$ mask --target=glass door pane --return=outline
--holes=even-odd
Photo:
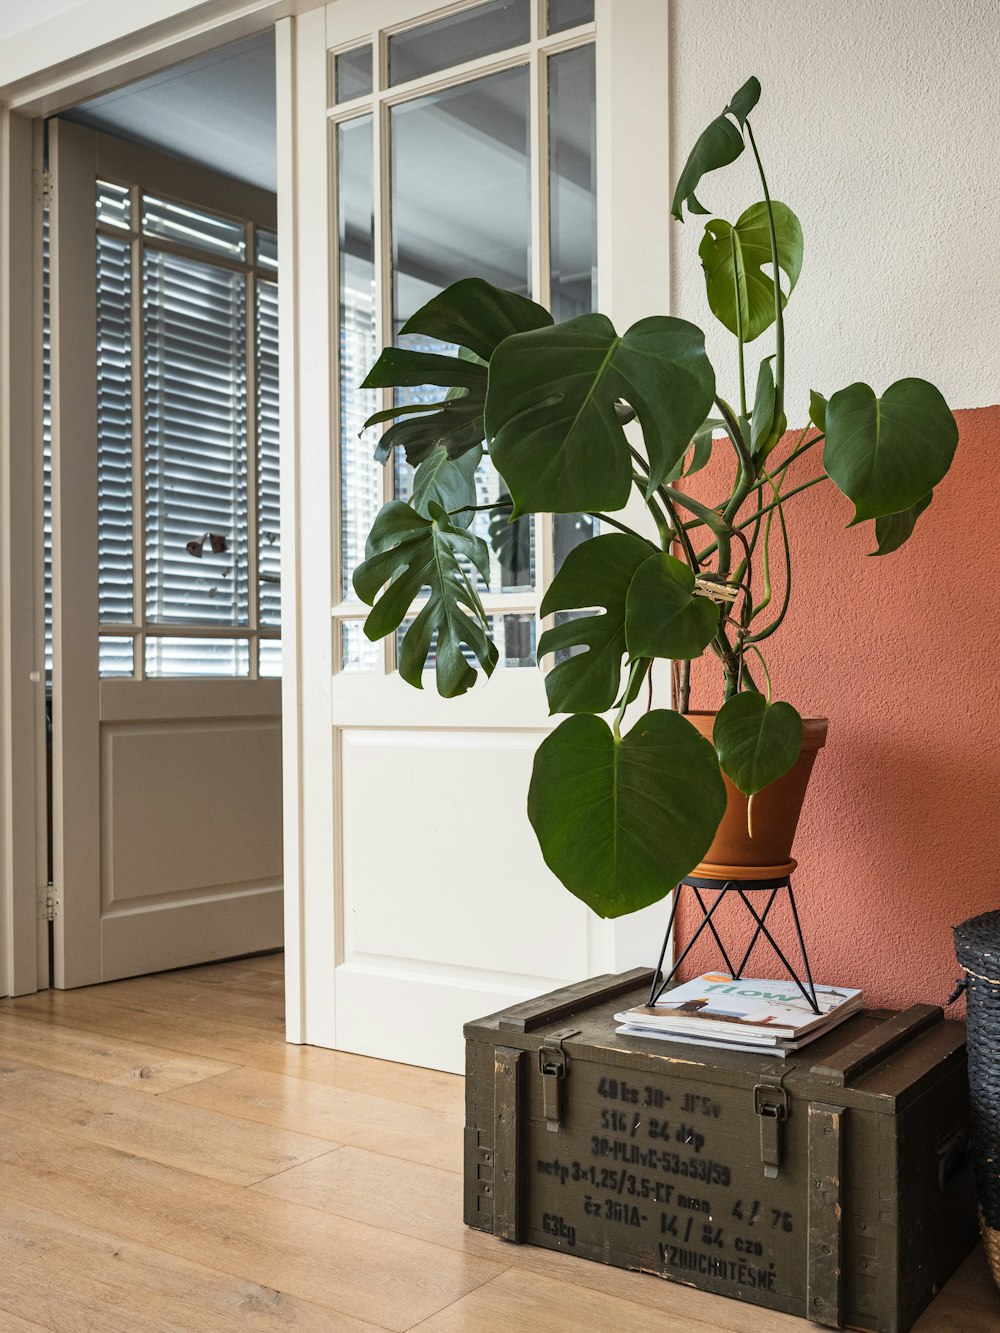
[[[146,611],[149,622],[182,622],[210,625],[243,625],[249,621],[249,585],[247,564],[246,281],[243,274],[147,248],[143,268],[144,332],[143,392],[145,436]]]
[[[378,325],[376,308],[372,117],[368,115],[338,125],[336,140],[339,278],[339,408],[340,413],[342,594],[346,600],[354,596],[351,581],[354,570],[364,558],[366,537],[382,503],[382,467],[373,459],[374,433],[361,434],[365,419],[380,406],[378,391],[358,388],[378,354]]]
[[[527,65],[508,69],[392,107],[390,129],[393,325],[398,345],[418,350],[459,351],[414,335],[398,334],[405,321],[433,296],[456,280],[476,275],[508,290],[530,295],[531,227],[529,72]],[[522,518],[512,532],[497,536],[498,522],[506,527],[502,512],[483,511],[477,514],[473,529],[489,543],[493,524],[491,590],[510,591],[534,586],[533,522]],[[499,499],[502,484],[486,459],[476,474],[480,504]],[[396,495],[405,499],[412,489],[412,470],[401,456],[396,458]],[[432,387],[407,392],[411,402],[439,402],[443,390]]]
[[[595,73],[595,46],[589,44],[553,55],[548,61],[549,112],[550,308],[557,323],[596,310],[597,249]],[[556,515],[553,520],[554,568],[558,570],[569,550],[596,534],[597,522],[584,514]]]

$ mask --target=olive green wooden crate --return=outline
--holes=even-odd
[[[467,1025],[465,1216],[467,1224],[508,1241],[525,1242],[658,1276],[837,1327],[904,1333],[977,1241],[975,1202],[967,1158],[968,1104],[964,1024],[945,1022],[937,1007],[917,1006],[902,1012],[864,1011],[786,1059],[615,1035],[614,1013],[646,998],[652,973],[636,971],[577,984]]]

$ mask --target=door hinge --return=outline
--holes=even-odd
[[[35,173],[35,184],[36,196],[44,208],[51,208],[53,201],[54,186],[52,173],[47,170],[42,170]]]
[[[41,921],[54,922],[61,913],[61,898],[52,883],[38,887],[39,918]]]

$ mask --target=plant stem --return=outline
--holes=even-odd
[[[765,174],[749,120],[745,120],[745,128],[756,162],[764,193],[769,227],[773,272],[776,358],[775,365],[775,405],[774,420],[779,420],[783,413],[784,381],[784,329],[778,251],[773,209]]]
[[[496,509],[513,509],[513,501],[509,500],[506,501],[498,500],[484,504],[466,505],[447,512],[449,517],[462,513],[484,511]]]
[[[700,573],[700,566],[689,535],[686,530],[685,525],[680,522],[667,488],[660,486],[657,491],[669,515],[690,567],[695,574]]]
[[[661,549],[667,551],[677,536],[671,521],[652,497],[646,497],[645,490],[649,479],[637,471],[633,471],[633,480],[654,520],[659,534]]]
[[[715,402],[725,422],[727,431],[738,457],[743,477],[754,476],[754,466],[749,450],[740,430],[739,426],[731,407],[720,397],[716,397]]]
[[[750,517],[737,524],[736,528],[743,529],[759,521],[762,516],[772,510],[778,502],[773,501],[756,512]],[[821,482],[827,479],[827,475],[823,473],[791,489],[782,498],[782,502],[795,494]],[[717,542],[714,542],[697,553],[699,561],[707,560],[717,548]]]
[[[586,516],[594,519],[603,524],[607,524],[626,534],[645,540],[642,535],[628,525],[605,513],[594,511],[586,511]]]
[[[738,266],[736,260],[736,229],[731,229],[730,233],[731,251],[733,259],[733,275],[737,325],[739,378],[741,414],[745,419],[747,412],[743,324],[741,295],[738,278]]]
[[[758,513],[736,525],[740,529],[744,528],[755,522],[760,517],[795,494],[800,492],[827,479],[826,472],[792,488],[778,500],[773,501],[762,507]]]
[[[762,669],[764,673],[766,684],[766,700],[769,705],[772,701],[772,682],[763,655],[754,643],[748,645],[755,653],[760,661]]]
[[[671,664],[674,706],[677,712],[683,714],[687,712],[690,704],[690,689],[691,661],[686,659],[674,659]]]
[[[699,568],[692,543],[674,508],[668,489],[662,485],[656,488],[656,494],[660,497],[669,520],[668,524],[664,523],[662,511],[646,493],[649,480],[649,469],[645,459],[634,447],[630,447],[631,454],[641,472],[633,471],[633,479],[656,523],[660,536],[662,550],[667,551],[675,538],[679,541],[693,570],[697,573]]]
[[[651,659],[638,658],[630,664],[628,680],[619,707],[613,720],[612,728],[615,740],[620,740],[620,726],[626,710],[635,697],[634,688],[638,679],[641,686],[641,677],[651,665]]]
[[[764,629],[748,636],[747,643],[752,646],[769,637],[774,633],[784,620],[789,606],[792,586],[792,566],[789,541],[780,495],[776,487],[777,512],[781,529],[786,577],[781,606],[777,615]],[[755,608],[754,615],[764,608],[770,599],[770,586],[768,573],[768,596],[759,608]],[[774,511],[768,517],[769,528]]]

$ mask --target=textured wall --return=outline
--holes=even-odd
[[[894,1006],[946,1000],[956,973],[950,928],[972,914],[1000,906],[1000,697],[992,503],[979,507],[995,482],[1000,443],[1000,407],[959,412],[960,442],[955,462],[908,544],[888,558],[868,559],[872,524],[845,531],[853,507],[828,484],[807,491],[787,504],[795,570],[793,609],[767,654],[776,693],[806,713],[830,718],[829,740],[816,762],[794,851],[800,865],[795,886],[816,976],[824,981],[862,985],[872,1002]],[[717,672],[700,667],[694,706],[718,707]],[[687,977],[718,963],[710,954],[692,952]],[[689,938],[690,917],[682,921],[681,940]],[[707,479],[704,490],[714,498],[719,487]],[[789,924],[783,920],[782,942],[789,943]],[[801,479],[814,474],[802,459]]]
[[[993,506],[979,507],[995,481],[1000,429],[1000,354],[997,339],[1000,287],[990,253],[1000,235],[1000,163],[994,141],[1000,110],[1000,5],[994,0],[917,0],[904,7],[887,0],[789,2],[672,0],[672,156],[675,175],[697,133],[751,72],[761,79],[764,96],[753,118],[773,195],[796,209],[805,230],[805,263],[788,315],[789,420],[803,422],[809,386],[827,393],[862,378],[879,391],[910,373],[937,383],[959,413],[961,440],[955,463],[909,544],[893,556],[870,560],[871,525],[845,532],[852,506],[828,485],[806,492],[788,504],[795,568],[793,611],[767,651],[777,696],[830,719],[829,743],[817,762],[796,846],[798,895],[818,977],[863,985],[873,1001],[895,1005],[946,998],[956,971],[949,927],[975,912],[1000,906],[998,621],[994,580]],[[672,228],[673,310],[712,330],[696,251],[703,229],[696,219]],[[750,156],[703,184],[702,203],[730,221],[759,196]],[[708,347],[728,395],[736,396],[733,339],[713,329]],[[718,707],[715,674],[701,671],[694,703]],[[750,350],[748,377],[754,384],[758,359],[774,351],[767,333]],[[718,482],[705,478],[703,492],[717,499]],[[711,961],[704,953],[691,956],[695,972]],[[804,459],[797,478],[813,475]]]
[[[804,418],[810,386],[828,392],[862,377],[880,392],[901,375],[916,374],[934,380],[954,407],[976,407],[997,402],[1000,371],[996,321],[1000,290],[994,252],[1000,232],[1000,157],[995,140],[1000,117],[1000,0],[779,0],[671,0],[671,152],[675,178],[696,136],[751,73],[760,77],[764,94],[752,119],[773,196],[791,205],[804,225],[806,263],[788,316],[791,422]],[[703,227],[694,219],[671,227],[675,311],[703,325],[709,317],[696,253]],[[704,182],[698,196],[707,208],[732,221],[761,194],[750,154]],[[710,342],[710,354],[721,373],[736,373],[731,340],[723,333]],[[752,381],[759,356],[772,352],[765,334],[752,349]]]

